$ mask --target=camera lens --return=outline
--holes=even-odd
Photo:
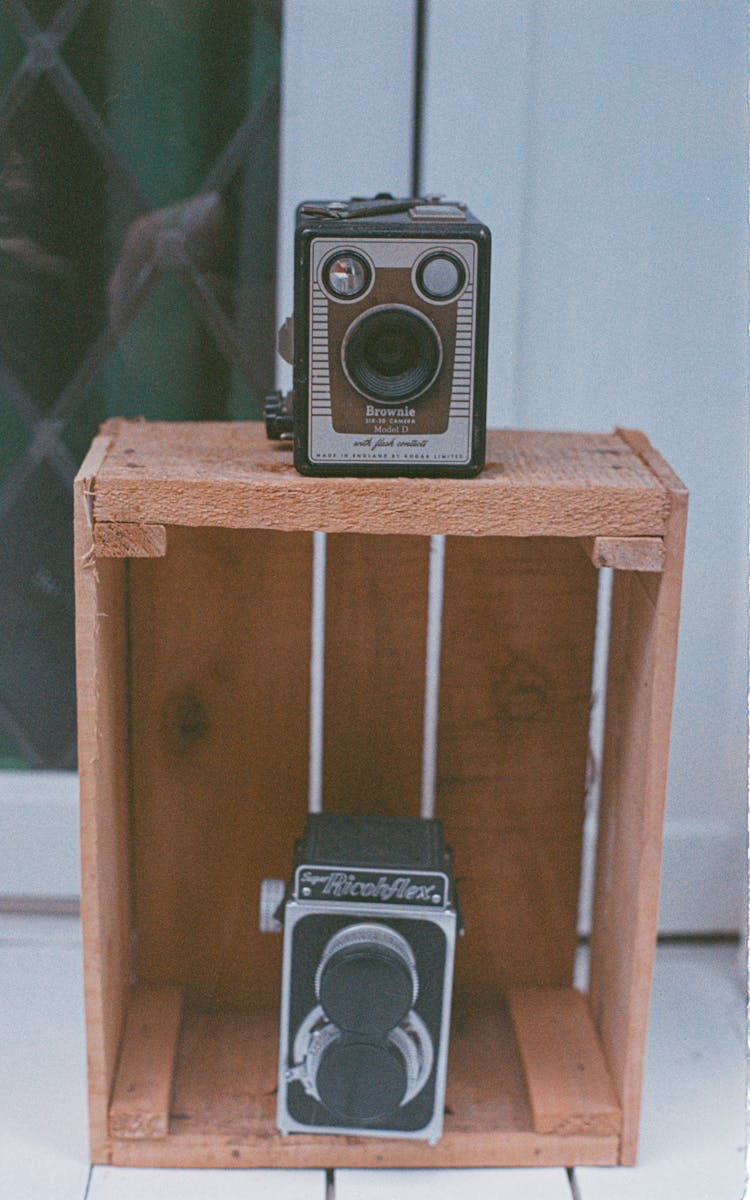
[[[407,1092],[407,1068],[402,1056],[394,1046],[384,1043],[373,1043],[344,1038],[331,1042],[322,1055],[316,1074],[316,1087],[322,1103],[340,1119],[353,1122],[371,1122],[384,1118],[399,1107]]]
[[[354,321],[347,332],[342,347],[342,359],[344,370],[352,386],[362,395],[383,404],[396,404],[416,398],[429,388],[438,375],[442,361],[442,346],[436,330],[429,320],[416,310],[405,306],[393,305],[374,308]]]
[[[326,1014],[336,1025],[346,1032],[378,1036],[395,1027],[406,1015],[416,999],[418,984],[413,954],[408,944],[400,934],[386,926],[361,924],[347,927],[332,938],[324,950],[316,976],[316,992]]]

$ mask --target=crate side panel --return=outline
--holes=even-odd
[[[438,809],[453,849],[467,931],[456,952],[456,990],[483,993],[524,985],[569,986],[575,951],[597,585],[597,573],[574,539],[449,539],[447,544],[441,680]]]
[[[189,1000],[207,1007],[276,1005],[280,973],[280,938],[258,933],[258,892],[262,877],[289,875],[295,837],[300,833],[306,812],[311,544],[310,536],[253,531],[170,529],[166,558],[132,562],[132,640],[133,822],[137,969],[140,979],[183,985]]]
[[[81,904],[86,1012],[91,1156],[94,1161],[107,1162],[109,1155],[107,1113],[125,1014],[130,971],[128,814],[129,794],[127,583],[127,566],[121,561],[101,562],[94,557],[90,502],[96,470],[109,445],[108,437],[96,439],[75,483],[76,658],[81,849]]]
[[[429,542],[425,537],[329,534],[327,556],[325,691],[324,807],[333,811],[384,812],[407,816],[419,816]]]
[[[620,434],[668,489],[670,506],[662,574],[616,572],[613,585],[604,748],[591,945],[590,1004],[623,1113],[621,1161],[629,1165],[635,1162],[648,1011],[656,941],[663,829],[688,497],[684,486],[641,433],[620,430]]]

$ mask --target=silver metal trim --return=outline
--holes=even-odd
[[[429,1122],[419,1130],[392,1130],[381,1127],[375,1129],[359,1127],[319,1126],[306,1125],[296,1121],[288,1111],[286,1065],[289,1055],[288,1018],[291,986],[291,952],[293,931],[297,921],[310,915],[310,905],[290,899],[285,908],[280,1015],[277,1112],[277,1127],[283,1135],[295,1133],[365,1137],[381,1137],[426,1140],[433,1146],[440,1138],[443,1127],[452,997],[456,931],[456,913],[454,909],[420,909],[406,906],[349,904],[345,910],[347,915],[373,918],[376,914],[387,921],[400,916],[410,919],[429,921],[443,928],[446,944],[442,1004],[442,1018],[434,1061],[435,1073],[433,1114]],[[319,902],[315,911],[342,913],[342,903]]]
[[[368,434],[340,433],[334,430],[330,402],[330,380],[317,376],[317,382],[323,385],[323,395],[313,395],[311,375],[307,398],[308,414],[307,450],[311,462],[321,465],[350,465],[431,466],[465,466],[472,458],[471,419],[474,407],[474,381],[476,326],[476,283],[478,267],[478,251],[472,238],[439,239],[420,237],[387,239],[361,236],[347,240],[346,247],[371,257],[376,271],[381,268],[395,266],[412,268],[416,260],[426,252],[439,248],[455,253],[466,264],[467,280],[463,291],[455,301],[459,306],[456,339],[456,352],[463,344],[469,353],[466,377],[460,374],[460,363],[454,363],[448,426],[445,432],[421,435],[429,443],[424,447],[415,447],[413,435],[397,435],[395,447],[384,449],[360,448],[356,443]],[[307,334],[311,347],[328,353],[328,338],[316,332],[320,327],[317,322],[313,330],[313,303],[327,296],[320,287],[317,276],[329,251],[343,246],[340,238],[316,236],[310,244],[310,310]],[[467,341],[462,341],[462,322],[465,318]],[[315,400],[325,400],[325,411]]]
[[[400,958],[408,970],[412,983],[412,1005],[416,1002],[418,991],[418,980],[414,955],[410,945],[402,935],[387,925],[370,923],[357,923],[345,926],[334,934],[325,947],[317,969],[314,983],[316,996],[320,999],[320,985],[325,968],[335,954],[346,948],[361,945],[375,944],[393,952]]]

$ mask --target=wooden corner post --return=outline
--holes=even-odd
[[[621,1163],[635,1163],[648,1009],[655,953],[664,813],[687,508],[687,490],[642,433],[618,429],[619,435],[665,487],[669,498],[662,572],[615,570],[612,601],[604,751],[591,950],[590,1006],[622,1110]]]
[[[82,913],[89,1087],[89,1119],[92,1162],[110,1161],[108,1109],[128,1000],[129,976],[129,934],[128,821],[129,790],[126,562],[121,559],[98,559],[94,548],[93,493],[95,478],[111,446],[117,424],[112,421],[94,441],[74,483],[76,626],[76,657],[81,828]]]

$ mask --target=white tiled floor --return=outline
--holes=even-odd
[[[649,1035],[639,1165],[632,1169],[583,1169],[569,1175],[563,1170],[338,1172],[331,1182],[319,1171],[158,1172],[88,1167],[85,1122],[85,1068],[79,925],[73,918],[0,917],[0,1200],[327,1200],[361,1200],[453,1200],[470,1195],[473,1200],[697,1200],[739,1200],[744,1190],[746,1004],[736,948],[722,944],[663,945],[659,948]]]

